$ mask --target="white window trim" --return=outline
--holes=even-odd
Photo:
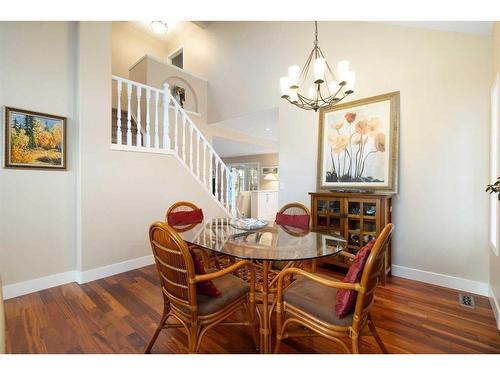
[[[489,165],[490,179],[490,183],[494,183],[499,175],[500,148],[499,135],[499,119],[500,77],[498,73],[491,89],[491,107],[490,130],[490,160]],[[492,194],[489,198],[489,232],[488,241],[491,249],[498,257],[499,251],[498,252],[499,241],[500,205],[496,194]],[[496,214],[495,223],[492,222],[494,212]],[[496,244],[493,243],[492,238],[495,238]],[[496,207],[492,207],[493,204]]]

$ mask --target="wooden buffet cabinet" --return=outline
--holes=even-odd
[[[347,239],[347,251],[354,254],[372,239],[379,235],[386,224],[391,222],[392,206],[392,195],[381,193],[324,192],[310,192],[311,204],[312,226],[315,230],[326,230],[331,231]],[[321,262],[332,264],[347,269],[351,264],[348,257],[338,255],[321,259]],[[391,267],[391,243],[386,252],[384,281],[386,275],[390,273]]]

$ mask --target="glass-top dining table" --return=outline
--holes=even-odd
[[[306,260],[312,260],[337,254],[346,248],[346,241],[341,237],[330,232],[301,229],[287,226],[283,226],[272,223],[266,227],[254,230],[247,230],[237,229],[231,225],[231,218],[220,218],[205,221],[186,231],[179,233],[188,244],[196,245],[207,250],[231,257],[250,260],[257,262],[262,265],[262,284],[259,289],[262,295],[262,311],[260,315],[260,349],[262,353],[269,353],[271,346],[271,333],[269,297],[270,282],[269,277],[271,262],[276,261],[284,261],[290,266]]]

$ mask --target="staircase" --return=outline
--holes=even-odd
[[[117,132],[119,122],[118,119],[120,118],[122,138],[121,141],[122,144],[126,144],[127,140],[126,141],[127,127],[127,121],[128,113],[126,110],[122,110],[119,118],[118,114],[117,109],[113,108],[112,111],[112,144],[117,144]],[[137,134],[137,123],[133,115],[131,121],[131,130],[132,134]],[[137,146],[136,142],[137,140],[136,138],[132,138],[132,145]],[[140,146],[144,146],[144,142],[142,142]],[[141,140],[144,138],[141,135]],[[141,134],[142,135],[142,128],[141,130]]]
[[[176,158],[191,174],[195,183],[199,183],[206,191],[227,214],[236,217],[235,193],[235,172],[229,169],[185,111],[170,94],[169,86],[165,83],[162,89],[149,86],[120,77],[112,76],[113,92],[116,97],[116,108],[112,108],[112,149],[126,151],[168,154]]]

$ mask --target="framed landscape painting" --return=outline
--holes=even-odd
[[[28,168],[51,169],[66,169],[66,118],[58,116],[7,107],[5,107],[5,125],[4,129],[5,151],[4,164],[6,168]]]
[[[331,107],[321,108],[320,113],[318,156],[318,190],[377,191],[397,192],[398,140],[399,116],[399,91],[359,100]]]

